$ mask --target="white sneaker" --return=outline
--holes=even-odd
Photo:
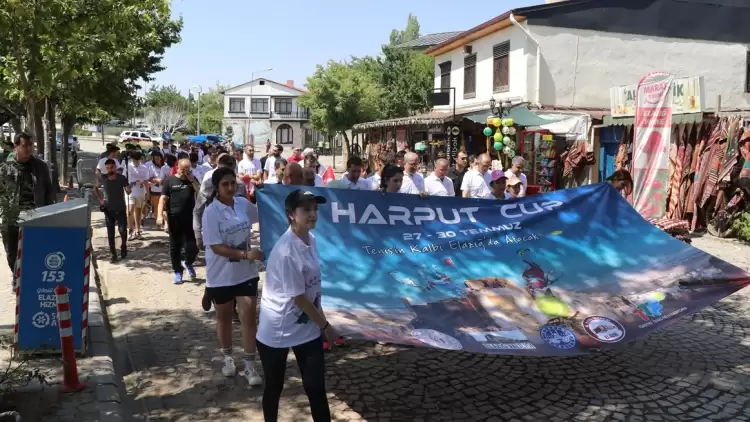
[[[229,356],[225,356],[224,358],[224,362],[222,368],[222,374],[226,377],[231,377],[235,375],[236,373],[236,366],[233,357]]]
[[[262,384],[263,380],[257,372],[254,367],[250,366],[251,367],[246,367],[243,374],[247,381],[250,386],[258,386]]]

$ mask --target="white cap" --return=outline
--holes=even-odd
[[[305,148],[302,153],[303,156],[314,155],[314,150],[315,149],[307,147],[309,148]]]

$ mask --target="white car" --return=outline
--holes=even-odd
[[[124,142],[129,139],[134,140],[138,142],[143,141],[151,141],[152,139],[149,133],[144,131],[136,130],[127,130],[129,131],[124,131],[120,134],[119,138],[120,142]]]

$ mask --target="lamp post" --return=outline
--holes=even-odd
[[[510,100],[504,100],[506,101],[497,102],[492,96],[489,102],[490,110],[495,116],[502,117],[506,115],[510,110],[512,104]]]
[[[251,139],[250,128],[253,118],[252,102],[253,98],[253,87],[256,74],[264,72],[268,72],[273,70],[273,68],[265,68],[267,69],[258,70],[251,72],[250,98],[250,106],[248,118],[248,123],[246,132],[247,134],[247,138],[245,142],[246,145],[251,143]],[[270,110],[270,102],[269,104],[269,112]]]
[[[197,112],[196,129],[197,135],[201,135],[200,128],[200,99],[202,92],[202,88],[199,84],[199,86],[194,86],[190,88],[191,90],[195,88],[199,89],[198,90],[197,105]],[[190,94],[190,89],[189,92]]]

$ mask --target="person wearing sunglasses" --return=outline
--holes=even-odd
[[[463,181],[464,176],[469,169],[468,167],[469,161],[468,162],[469,155],[464,151],[462,150],[457,154],[456,159],[455,166],[451,168],[448,172],[447,177],[450,178],[453,183],[454,190],[455,196],[460,197],[462,196],[461,185]]]

